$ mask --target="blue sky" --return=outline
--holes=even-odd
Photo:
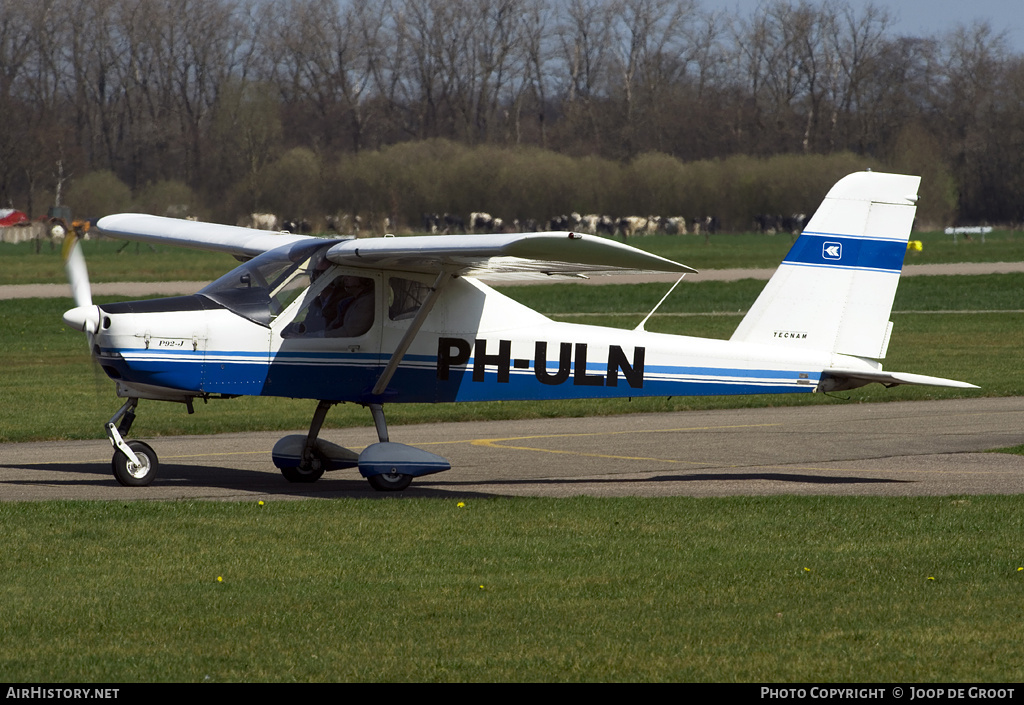
[[[989,21],[996,32],[1006,31],[1010,49],[1017,53],[1024,53],[1024,0],[875,0],[872,4],[888,9],[895,19],[893,30],[896,34],[916,36],[936,36],[952,30],[959,24],[970,26],[977,20]],[[748,13],[759,5],[762,0],[703,0],[704,6],[709,9],[721,7],[737,7],[741,15]],[[871,0],[845,0],[853,8],[865,7]],[[798,0],[790,0],[795,4]]]

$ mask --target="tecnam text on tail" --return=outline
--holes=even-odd
[[[108,236],[230,253],[245,263],[193,295],[93,306],[84,261],[74,240],[65,251],[76,307],[64,314],[65,323],[87,334],[92,354],[126,401],[105,428],[114,449],[113,472],[122,485],[147,485],[157,472],[157,458],[150,445],[126,439],[140,399],[180,402],[243,395],[307,398],[318,402],[308,433],[283,437],[272,450],[273,461],[290,482],[315,481],[326,471],[355,467],[377,490],[403,490],[414,477],[449,469],[445,458],[390,440],[383,408],[397,403],[812,392],[850,389],[872,383],[974,387],[954,380],[882,370],[892,327],[889,317],[916,208],[919,177],[867,172],[846,176],[834,186],[729,341],[555,322],[495,291],[476,277],[509,274],[572,275],[626,271],[693,272],[689,267],[610,240],[568,232],[330,240],[134,214],[107,216],[98,225]],[[357,453],[318,438],[328,408],[343,401],[365,405],[375,421],[377,441]]]

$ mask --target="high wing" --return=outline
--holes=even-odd
[[[125,213],[103,217],[97,223],[98,230],[109,236],[128,240],[171,245],[230,254],[240,259],[249,259],[279,247],[310,239],[310,236],[265,231],[242,227],[200,222],[142,214]]]
[[[547,232],[491,235],[451,235],[349,239],[335,244],[327,254],[329,261],[347,266],[431,273],[444,272],[463,276],[482,275],[578,275],[629,271],[696,272],[693,268],[612,240],[569,232]],[[103,217],[96,225],[103,233],[118,238],[228,253],[240,259],[248,259],[273,249],[311,239],[310,236],[266,232],[242,227],[205,223],[141,214],[121,214]]]
[[[655,271],[689,273],[697,271],[687,266],[608,239],[568,232],[550,232],[494,235],[450,235],[396,238],[391,237],[343,241],[328,250],[328,259],[338,264],[433,273],[444,271],[465,276],[482,275],[532,273],[544,275],[636,271]]]

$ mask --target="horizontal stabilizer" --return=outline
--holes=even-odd
[[[875,382],[888,386],[893,386],[907,384],[966,389],[978,389],[976,385],[960,381],[910,373],[848,369],[830,369],[822,375],[818,390],[825,392],[853,389]]]

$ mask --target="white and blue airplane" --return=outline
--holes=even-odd
[[[327,239],[135,214],[112,215],[99,220],[99,230],[112,237],[230,253],[244,263],[193,295],[93,306],[83,257],[75,242],[65,252],[76,307],[64,314],[64,323],[87,334],[92,354],[126,401],[105,428],[113,448],[113,475],[124,485],[149,485],[158,470],[157,456],[147,443],[126,440],[140,398],[192,404],[194,400],[245,395],[317,399],[318,403],[308,433],[284,437],[273,447],[272,460],[290,482],[313,482],[329,470],[356,468],[378,490],[404,490],[414,478],[451,468],[440,456],[390,440],[384,412],[387,403],[826,392],[852,389],[872,383],[976,388],[964,382],[882,369],[893,326],[889,318],[915,214],[919,177],[859,171],[837,182],[729,340],[707,339],[612,328],[555,322],[493,290],[478,277],[513,274],[568,275],[630,271],[695,272],[690,267],[608,239],[568,232],[489,235]],[[340,402],[358,403],[370,409],[379,441],[357,453],[318,438],[329,407]]]

